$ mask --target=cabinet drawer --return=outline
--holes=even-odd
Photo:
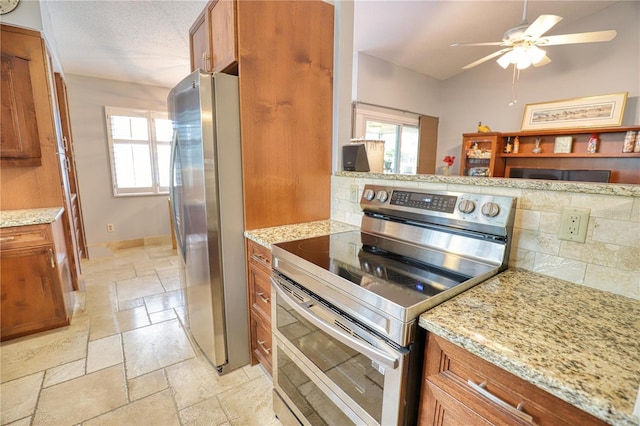
[[[251,331],[253,336],[255,336],[251,343],[253,356],[271,373],[272,335],[270,326],[266,325],[252,315],[251,318]]]
[[[434,409],[442,410],[447,400],[451,401],[456,400],[493,424],[513,424],[566,425],[578,424],[605,425],[600,420],[541,389],[441,338],[429,333],[425,360],[422,407],[424,412],[420,415],[425,424],[440,424],[435,419],[451,418],[451,412],[448,416],[441,413],[426,413]],[[443,395],[442,400],[437,398],[436,394]],[[428,398],[436,398],[436,404]]]
[[[247,240],[247,248],[249,264],[250,263],[258,265],[264,269],[269,275],[271,271],[271,251],[267,248],[261,245],[250,240]]]
[[[271,297],[270,276],[261,268],[253,264],[249,264],[249,291],[251,306],[252,309],[258,313],[265,322],[270,326],[271,306]]]
[[[51,244],[52,240],[48,231],[48,227],[45,225],[33,225],[29,226],[22,226],[5,228],[0,231],[0,249],[5,250],[20,248],[34,247]]]

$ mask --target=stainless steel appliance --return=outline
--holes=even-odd
[[[424,338],[424,332],[418,325],[418,317],[423,312],[496,274],[506,268],[511,241],[516,199],[507,197],[365,185],[360,204],[364,212],[360,230],[282,243],[273,245],[272,310],[274,377],[274,410],[283,423],[396,425],[416,423]]]
[[[168,105],[174,128],[172,147],[170,195],[175,232],[182,269],[182,282],[185,294],[187,325],[192,337],[211,363],[222,374],[249,363],[247,297],[245,267],[240,135],[238,77],[229,75],[196,71],[179,83],[168,95]]]

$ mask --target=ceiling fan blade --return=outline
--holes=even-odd
[[[463,67],[464,70],[469,69],[481,64],[513,49],[510,47],[508,48],[502,49],[498,51],[484,57],[478,60]]]
[[[497,41],[499,42],[489,42],[469,43],[455,43],[450,46],[450,47],[471,46],[497,46],[504,45],[502,41]]]
[[[539,37],[550,29],[562,20],[563,18],[559,16],[553,15],[541,15],[524,31],[522,38],[531,38],[535,39]]]
[[[546,54],[541,60],[533,64],[534,67],[540,67],[548,64],[553,61],[549,58]]]
[[[605,31],[591,32],[561,35],[545,37],[539,40],[536,44],[540,46],[545,46],[567,44],[587,43],[596,42],[604,42],[609,41],[616,37],[617,33],[615,30],[609,30]]]

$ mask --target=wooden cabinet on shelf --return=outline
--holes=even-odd
[[[509,137],[512,141],[517,135],[520,145],[518,153],[504,153],[499,149],[498,154],[504,166],[504,177],[510,177],[512,168],[556,169],[569,170],[611,170],[610,183],[640,184],[640,153],[622,153],[625,136],[629,131],[640,132],[640,126],[628,126],[626,127],[570,129],[505,133],[500,133],[503,145]],[[569,153],[554,153],[554,149],[556,137],[571,137],[571,147]],[[596,134],[598,138],[598,147],[596,153],[587,153],[588,141],[592,134]],[[541,153],[533,153],[536,143],[538,139]]]
[[[208,3],[189,31],[190,39],[191,67],[192,71],[199,68],[211,72],[219,72],[223,71],[233,74],[237,74],[236,16],[236,0],[217,0]]]
[[[602,421],[564,401],[474,355],[444,339],[428,332],[426,345],[419,415],[419,425],[485,425],[506,424],[513,425],[606,425]]]
[[[497,155],[503,148],[502,140],[500,133],[494,132],[489,133],[475,133],[463,134],[461,158],[462,164],[460,168],[460,172],[462,176],[479,176],[488,177],[503,176],[504,171],[503,162],[499,159]]]
[[[2,125],[0,129],[0,166],[36,166],[41,165],[41,154],[39,124],[36,111],[41,111],[43,105],[36,97],[41,88],[43,67],[42,60],[43,41],[36,32],[2,25],[1,30],[2,47],[1,62],[2,77],[0,95],[2,100],[0,121]]]
[[[251,358],[251,365],[261,363],[270,374],[272,370],[272,363],[271,314],[271,286],[270,282],[271,266],[271,253],[269,249],[250,240],[246,240],[248,261],[249,311]]]
[[[74,297],[61,217],[49,224],[9,227],[0,229],[1,287],[1,341],[58,327],[68,325],[73,311]]]

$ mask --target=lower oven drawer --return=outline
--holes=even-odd
[[[276,339],[274,358],[275,365],[274,386],[276,393],[285,402],[286,407],[274,407],[279,418],[287,418],[286,408],[288,408],[302,424],[321,425],[360,425],[366,423],[345,406],[337,395],[316,378],[310,370],[293,354],[277,343]]]

